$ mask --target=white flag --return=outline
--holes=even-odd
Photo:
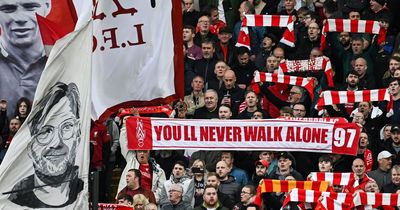
[[[92,33],[92,22],[81,30],[74,32],[59,40],[53,48],[36,90],[32,111],[14,138],[0,167],[0,209],[88,209],[89,138],[90,124],[90,108]]]
[[[93,13],[93,34],[94,38],[92,94],[93,105],[92,116],[97,119],[110,107],[115,111],[117,105],[125,102],[142,101],[149,101],[169,97],[177,92],[174,81],[177,69],[183,69],[183,65],[180,66],[173,61],[179,59],[183,61],[182,38],[178,37],[182,43],[177,44],[177,34],[182,35],[182,27],[173,27],[175,23],[173,13],[178,13],[176,5],[180,6],[181,1],[177,0],[138,1],[126,0],[101,0],[96,3]],[[124,106],[130,106],[126,102]],[[184,84],[182,79],[179,83]]]

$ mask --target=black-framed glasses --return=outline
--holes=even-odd
[[[58,130],[58,134],[61,139],[64,140],[68,140],[73,137],[73,136],[75,132],[76,121],[75,120],[71,118],[64,121],[59,125],[55,127],[56,126],[48,125],[44,125],[40,130],[34,137],[40,144],[45,145],[49,143],[54,137],[56,130]]]

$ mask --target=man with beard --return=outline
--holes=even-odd
[[[244,100],[244,90],[239,87],[236,83],[236,79],[235,72],[231,70],[227,70],[224,75],[223,80],[224,84],[223,85],[218,92],[218,96],[221,100],[220,104],[225,104],[231,107],[231,109],[233,117],[236,117],[239,111],[239,107],[240,105]]]
[[[232,68],[235,72],[237,79],[237,83],[240,88],[245,89],[251,82],[254,76],[253,77],[254,72],[256,69],[254,62],[250,60],[250,52],[248,48],[244,47],[239,47],[237,50],[237,63]]]
[[[259,184],[260,180],[261,180],[268,177],[268,172],[269,164],[267,160],[263,159],[261,160],[256,161],[255,166],[256,166],[254,175],[251,182],[253,186],[257,187]]]
[[[124,157],[127,163],[123,172],[122,172],[118,187],[118,193],[127,185],[126,181],[126,177],[130,169],[139,169],[141,173],[141,187],[142,187],[153,192],[156,198],[157,203],[159,199],[158,194],[161,190],[164,183],[166,179],[164,170],[160,166],[154,159],[150,157],[150,150],[136,150],[138,151],[128,150],[128,143],[125,120],[124,121],[120,135],[120,139],[121,153]]]
[[[232,117],[232,113],[230,107],[226,105],[225,106],[224,104],[220,106],[219,109],[218,113],[220,121],[221,120],[228,120]]]
[[[138,194],[142,194],[148,199],[150,203],[154,203],[156,202],[155,197],[153,192],[142,187],[141,184],[142,180],[142,175],[139,169],[130,169],[127,174],[126,176],[126,180],[127,186],[118,193],[117,198],[121,195],[126,194],[131,196],[132,197]]]
[[[0,165],[2,161],[12,140],[14,136],[17,132],[19,129],[21,125],[21,121],[19,119],[15,118],[14,118],[10,120],[9,127],[9,131],[7,134],[3,135],[2,134],[2,138],[0,142]]]
[[[203,196],[203,199],[204,201],[202,205],[195,208],[194,210],[206,210],[210,209],[221,210],[228,210],[228,208],[224,206],[220,203],[218,198],[217,189],[214,187],[210,185],[207,185],[205,188]]]
[[[79,193],[83,190],[83,186],[84,182],[80,179],[79,167],[75,165],[76,151],[80,144],[81,122],[79,113],[80,107],[80,102],[78,89],[76,85],[72,83],[68,85],[62,83],[58,83],[50,89],[48,94],[41,100],[37,102],[36,108],[32,111],[30,117],[26,120],[31,133],[32,139],[27,146],[28,150],[28,154],[33,164],[34,174],[30,175],[14,185],[12,192],[8,199],[16,204],[32,208],[56,208],[65,207],[75,202]]]
[[[400,155],[398,155],[400,152],[400,126],[398,125],[392,125],[391,130],[391,138],[386,141],[387,142],[386,146],[386,150],[390,152],[390,153],[394,155],[394,157],[392,161],[394,166],[400,164]]]
[[[216,63],[218,61],[216,56],[215,55],[215,43],[212,41],[207,40],[200,44],[202,45],[201,46],[203,55],[203,58],[195,61],[194,66],[194,72],[198,75],[202,77],[203,77],[205,83],[204,88],[204,90],[210,89],[208,83],[211,81],[217,80],[216,76],[214,72]]]

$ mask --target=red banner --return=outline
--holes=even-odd
[[[237,150],[264,150],[287,151],[299,151],[329,153],[357,155],[360,128],[355,123],[347,123],[342,120],[321,120],[317,121],[310,118],[288,120],[284,119],[254,120],[197,120],[130,117],[127,121],[127,126],[128,148],[132,150],[152,150],[175,149]]]
[[[133,210],[133,207],[126,206],[117,204],[101,203],[99,203],[98,206],[98,210]]]

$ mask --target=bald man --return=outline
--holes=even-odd
[[[236,83],[236,76],[234,71],[232,70],[226,70],[223,77],[223,83],[224,83],[218,92],[218,95],[220,99],[219,103],[227,105],[231,107],[232,115],[235,119],[238,114],[240,104],[244,101],[244,93],[245,91],[239,87]]]

